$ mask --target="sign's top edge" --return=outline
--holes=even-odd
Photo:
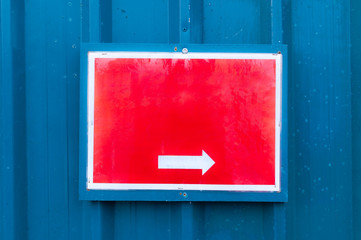
[[[188,59],[278,59],[282,57],[282,52],[274,53],[249,53],[227,52],[189,52],[185,53],[179,52],[151,52],[141,51],[137,52],[133,51],[88,51],[88,57],[91,58],[155,58]]]

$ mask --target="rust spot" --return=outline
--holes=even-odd
[[[177,47],[176,48],[175,46],[174,51],[177,51]]]

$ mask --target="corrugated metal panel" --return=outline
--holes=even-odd
[[[231,1],[160,0],[154,1],[78,1],[2,0],[0,5],[1,103],[0,239],[360,239],[361,205],[360,175],[361,167],[360,136],[361,122],[360,21],[361,4],[357,0],[315,1],[273,1],[259,0]],[[81,42],[163,43],[181,42],[224,44],[273,44],[284,43],[289,45],[289,203],[221,203],[86,202],[78,200],[79,47]],[[191,12],[186,11],[188,2],[191,6]],[[190,16],[190,27],[186,20]]]

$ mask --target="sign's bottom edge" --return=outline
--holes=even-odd
[[[229,191],[250,192],[280,192],[279,186],[275,185],[226,185],[204,184],[130,184],[108,183],[87,183],[87,189],[90,190],[169,190],[182,191],[186,190],[207,191]]]

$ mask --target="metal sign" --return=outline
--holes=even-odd
[[[128,190],[220,191],[243,192],[281,192],[281,174],[280,147],[282,123],[281,117],[282,95],[282,53],[232,53],[188,52],[184,48],[183,52],[105,51],[89,51],[87,58],[87,185],[88,191],[105,190],[121,191]]]

